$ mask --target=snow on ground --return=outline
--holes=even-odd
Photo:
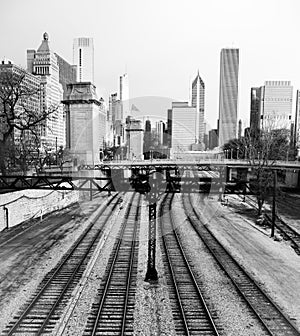
[[[40,282],[47,273],[56,265],[72,244],[76,241],[87,225],[87,220],[103,203],[107,199],[106,195],[99,195],[92,201],[85,201],[83,193],[80,204],[75,205],[70,208],[51,214],[42,221],[29,221],[16,226],[5,232],[1,232],[0,251],[0,330],[2,330],[17,312],[35,290]]]
[[[300,258],[294,251],[289,244],[278,237],[275,239],[270,238],[268,229],[255,225],[255,214],[251,209],[245,214],[244,212],[245,206],[237,196],[228,196],[228,206],[222,206],[216,197],[208,197],[201,201],[201,195],[194,198],[194,205],[204,222],[212,231],[220,241],[265,290],[275,301],[291,319],[295,319],[297,325],[300,330]]]

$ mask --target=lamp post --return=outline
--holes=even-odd
[[[236,157],[238,161],[239,159],[239,147],[237,147],[237,154]]]
[[[247,145],[245,145],[245,158],[247,161]]]

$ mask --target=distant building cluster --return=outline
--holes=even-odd
[[[239,73],[239,48],[226,48],[221,50],[220,59],[219,111],[216,129],[208,129],[205,120],[205,84],[198,71],[191,83],[190,100],[185,102],[174,101],[166,112],[166,116],[159,121],[134,119],[131,112],[140,110],[135,105],[130,103],[128,73],[119,76],[119,91],[109,95],[108,104],[97,96],[94,80],[94,50],[93,39],[84,37],[75,38],[73,42],[73,64],[69,64],[65,59],[51,49],[48,34],[44,33],[42,41],[37,50],[27,49],[27,70],[4,59],[0,64],[0,74],[6,73],[17,74],[24,77],[23,84],[33,93],[27,103],[27,107],[33,114],[50,113],[51,117],[45,119],[38,126],[39,146],[49,151],[57,151],[57,147],[66,148],[72,154],[75,164],[97,164],[104,159],[133,160],[180,157],[184,153],[197,153],[214,150],[221,151],[224,144],[233,139],[245,136],[259,136],[261,130],[282,128],[291,130],[291,141],[300,152],[300,94],[297,90],[295,121],[292,121],[293,88],[289,81],[266,81],[264,86],[252,87],[250,91],[251,98],[249,107],[250,127],[242,130],[242,121],[238,119]],[[11,141],[18,145],[24,136],[16,127]],[[0,128],[0,140],[6,126],[1,121]],[[29,134],[26,141],[31,141]]]

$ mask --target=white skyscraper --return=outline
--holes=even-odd
[[[183,152],[192,150],[192,146],[195,142],[196,134],[196,130],[195,125],[197,118],[197,108],[189,106],[187,102],[172,102],[172,109],[168,109],[168,120],[169,126],[168,126],[171,137],[171,147],[173,152]]]
[[[59,66],[56,54],[50,49],[49,38],[47,33],[44,33],[42,42],[37,50],[27,50],[27,70],[33,74],[40,77],[41,83],[41,106],[44,111],[48,113],[52,111],[51,118],[48,118],[44,123],[41,134],[41,138],[43,145],[52,150],[60,146],[65,146],[66,138],[66,133],[63,118],[63,106],[61,102],[63,98],[63,88],[59,80]]]
[[[290,81],[266,81],[264,86],[261,88],[262,92],[261,97],[261,128],[268,129],[279,129],[283,128],[290,129],[291,124],[292,106],[293,88]]]
[[[93,38],[88,38],[82,37],[80,38],[75,38],[73,44],[73,64],[77,66],[77,82],[90,82],[94,83],[94,53]]]

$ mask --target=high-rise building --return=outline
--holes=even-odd
[[[70,64],[63,58],[56,53],[55,53],[57,60],[59,68],[59,81],[63,87],[63,90],[64,98],[66,97],[67,89],[67,84],[75,83],[77,79],[77,69],[76,65],[72,65]]]
[[[221,49],[220,70],[220,81],[219,104],[219,146],[222,146],[231,139],[236,138],[237,134],[237,119],[238,97],[238,83],[239,61],[239,49],[233,49]]]
[[[209,140],[208,138],[209,145],[209,149],[213,149],[218,146],[218,130],[216,129],[211,129],[209,132],[208,136]]]
[[[261,89],[261,128],[266,129],[282,129],[280,128],[290,129],[291,121],[292,108],[292,104],[293,88],[290,81],[266,81],[264,86]]]
[[[122,110],[122,121],[125,122],[126,117],[130,115],[129,102],[129,85],[127,72],[121,76],[120,77],[120,99]]]
[[[282,129],[280,128],[290,129],[291,125],[292,103],[293,88],[289,81],[266,81],[264,86],[260,87],[251,88],[250,126],[250,133],[252,137],[258,135],[261,129],[267,130]]]
[[[252,137],[254,137],[258,135],[260,129],[261,117],[261,88],[257,87],[253,87],[252,89],[251,87],[250,106],[250,133]]]
[[[197,108],[188,105],[188,102],[172,102],[172,109],[168,111],[168,131],[170,138],[169,146],[174,153],[175,153],[193,150],[192,149],[193,144],[195,144],[196,132],[195,123],[197,116]]]
[[[59,79],[59,65],[57,57],[54,52],[50,49],[48,33],[44,33],[42,42],[37,51],[33,50],[27,50],[27,70],[33,74],[40,77],[41,83],[41,89],[42,93],[41,98],[41,104],[43,111],[48,113],[51,112],[51,116],[45,122],[42,128],[42,133],[41,137],[42,143],[49,150],[54,150],[59,146],[65,146],[66,139],[63,114],[63,106],[61,102],[63,98],[63,89]]]
[[[192,84],[191,101],[191,106],[196,108],[197,113],[196,114],[196,118],[194,127],[195,129],[195,144],[200,144],[199,149],[203,149],[204,143],[203,145],[204,135],[204,115],[205,93],[205,86],[203,81],[200,76],[198,71],[197,77],[193,80]]]
[[[79,38],[75,38],[73,42],[73,62],[77,67],[77,82],[89,82],[94,83],[94,52],[93,39],[91,38],[81,37]]]
[[[242,135],[242,120],[240,119],[238,123],[238,139],[241,139]]]
[[[295,146],[298,150],[298,158],[300,155],[300,90],[297,90],[296,97],[296,111],[295,115],[294,140]]]
[[[163,121],[160,121],[156,122],[156,132],[158,145],[163,145],[164,141],[164,136],[166,127],[164,122]]]

